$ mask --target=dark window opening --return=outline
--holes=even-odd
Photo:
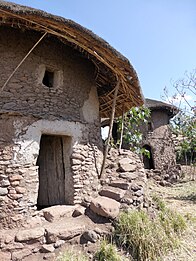
[[[144,145],[143,148],[147,150],[149,153],[149,155],[147,155],[143,154],[143,158],[144,168],[147,169],[154,169],[154,163],[151,147],[148,145]]]
[[[152,122],[148,122],[148,126],[147,127],[149,132],[152,132],[153,131]]]
[[[53,72],[46,70],[44,74],[44,76],[42,82],[44,85],[50,88],[53,87],[54,81],[54,72]]]

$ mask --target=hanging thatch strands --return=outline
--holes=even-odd
[[[139,106],[143,104],[143,97],[137,75],[134,69],[127,59],[102,39],[89,30],[74,22],[61,17],[55,16],[39,10],[2,1],[0,1],[0,26],[6,26],[8,25],[14,28],[19,28],[25,30],[33,30],[41,33],[45,33],[47,32],[50,37],[54,37],[63,43],[78,51],[83,57],[92,61],[95,66],[95,77],[99,100],[100,108],[100,116],[104,118],[110,117],[112,108],[113,94],[116,84],[116,76],[121,80],[116,101],[115,116],[119,116],[122,115],[122,100],[125,105],[124,110],[127,111],[134,106]]]
[[[115,88],[114,98],[113,99],[112,109],[110,121],[109,132],[107,141],[104,153],[103,161],[101,170],[100,175],[99,179],[100,178],[101,180],[105,166],[106,159],[108,154],[109,146],[112,135],[112,131],[114,119],[115,113],[115,109],[117,97],[118,92],[120,84],[120,80],[119,79]]]
[[[16,72],[18,69],[23,63],[32,52],[36,47],[42,40],[46,35],[47,33],[46,31],[41,37],[33,46],[21,61],[16,67],[12,73],[10,75],[2,87],[1,91],[3,91],[10,80]]]

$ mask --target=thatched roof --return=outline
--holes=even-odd
[[[177,107],[173,105],[160,101],[146,98],[145,100],[145,104],[147,108],[148,108],[152,111],[166,111],[169,117],[172,117],[176,115],[179,111]]]
[[[114,90],[118,80],[120,84],[116,106],[116,116],[121,115],[122,110],[127,111],[133,106],[139,106],[143,104],[143,97],[137,75],[134,69],[128,60],[105,41],[89,30],[74,22],[73,21],[49,14],[43,11],[11,3],[2,1],[0,3],[0,21],[1,25],[5,25],[26,30],[33,30],[41,32],[41,33],[48,32],[48,34],[56,37],[64,43],[79,51],[85,57],[91,60],[95,64],[96,72],[96,81],[100,105],[100,113],[101,117],[109,117],[111,113],[112,103],[114,95]]]

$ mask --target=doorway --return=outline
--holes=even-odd
[[[143,158],[144,168],[147,169],[154,169],[154,162],[153,158],[152,151],[151,147],[148,145],[144,145],[143,148],[147,150],[148,152],[149,150],[149,156],[148,156],[144,154],[143,153]]]
[[[67,152],[70,147],[70,137],[65,136],[43,135],[41,137],[39,155],[37,160],[37,164],[39,167],[38,175],[39,173],[39,185],[37,203],[37,208],[40,209],[51,206],[55,205],[59,205],[66,204],[66,198],[65,187],[66,171],[68,168],[67,163],[69,166],[69,155]]]

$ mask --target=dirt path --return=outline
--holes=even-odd
[[[187,221],[188,227],[185,233],[182,238],[182,247],[176,250],[165,257],[164,261],[196,261],[196,181],[183,180],[180,182],[170,187],[164,187],[157,185],[150,181],[149,186],[150,194],[152,195],[156,194],[163,198],[166,203],[170,208],[179,212],[185,217]]]

